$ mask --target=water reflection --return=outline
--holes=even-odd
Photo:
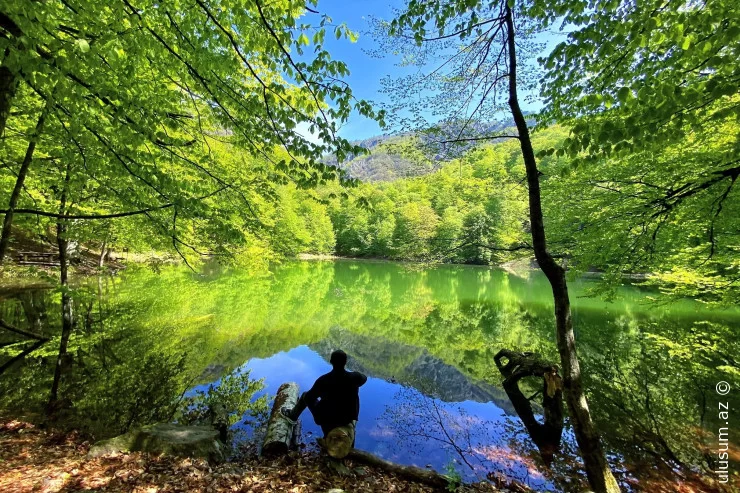
[[[471,430],[466,461],[487,463],[488,471],[512,471],[541,488],[568,489],[564,482],[578,468],[567,431],[564,450],[547,472],[504,392],[492,358],[502,348],[531,351],[556,362],[550,290],[545,279],[535,274],[526,280],[489,268],[446,266],[425,269],[389,263],[340,261],[286,263],[265,274],[228,270],[201,278],[184,269],[164,269],[159,274],[133,268],[117,279],[101,278],[75,288],[73,295],[78,321],[70,345],[71,364],[59,392],[69,400],[68,416],[102,437],[148,421],[167,419],[183,393],[215,381],[246,363],[256,377],[267,376],[268,393],[285,381],[294,380],[304,389],[330,368],[325,359],[333,348],[341,347],[351,355],[350,366],[374,377],[364,388],[358,444],[385,457],[442,468],[457,458],[461,472],[468,467],[454,448],[432,446],[437,440],[409,434],[427,419],[403,424],[399,412],[423,396],[451,421],[450,429]],[[670,475],[676,464],[698,471],[712,468],[711,444],[717,425],[715,384],[722,379],[739,388],[740,316],[738,311],[713,312],[691,302],[655,306],[642,292],[625,286],[615,304],[581,296],[586,285],[573,283],[574,320],[590,407],[616,467],[631,467],[621,478],[645,474],[635,465],[662,462]],[[41,409],[48,396],[60,326],[59,294],[51,290],[1,290],[0,316],[8,322],[53,338],[0,376],[1,407],[18,410]],[[23,351],[17,337],[0,330],[0,366]],[[737,392],[729,396],[733,410],[738,408]]]
[[[494,472],[506,473],[509,478],[516,478],[539,490],[553,489],[552,485],[539,470],[540,468],[531,457],[520,456],[520,451],[511,448],[512,442],[526,448],[522,435],[523,429],[517,420],[493,402],[468,400],[448,401],[442,397],[431,397],[442,389],[438,381],[428,380],[426,384],[416,384],[433,393],[427,395],[403,379],[392,382],[370,371],[368,381],[360,390],[361,405],[356,438],[357,447],[398,463],[434,468],[442,472],[451,465],[467,479],[481,479]],[[319,376],[331,370],[327,354],[320,354],[306,345],[276,354],[268,358],[254,358],[239,370],[249,370],[252,377],[264,379],[266,386],[264,392],[273,396],[280,385],[288,381],[296,381],[302,390],[308,389]],[[305,442],[321,435],[321,429],[309,418],[302,420]],[[356,354],[345,348],[349,355],[348,370],[367,371]],[[369,350],[360,341],[352,349]],[[386,350],[393,345],[387,342]]]

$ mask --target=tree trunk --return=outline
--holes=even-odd
[[[446,488],[451,483],[446,477],[433,470],[424,469],[414,466],[405,466],[388,461],[363,450],[356,449],[352,449],[346,458],[367,464],[397,475],[409,480],[425,484],[437,488]]]
[[[10,238],[14,211],[16,207],[26,177],[29,169],[38,139],[41,134],[47,114],[49,106],[48,100],[37,122],[34,132],[30,137],[26,152],[22,163],[18,173],[15,185],[10,197],[7,211],[4,218],[2,230],[0,234],[0,264],[2,264]]]
[[[43,333],[47,316],[46,311],[46,293],[38,290],[30,290],[19,295],[19,299],[23,308],[24,313],[32,329],[37,333]]]
[[[293,408],[297,403],[299,395],[298,385],[292,381],[281,385],[278,389],[268,422],[267,430],[263,444],[262,453],[266,455],[276,454],[284,454],[291,448],[293,441],[293,433],[294,425],[283,416],[280,411],[283,407]]]
[[[9,117],[13,99],[17,91],[18,83],[18,78],[11,70],[4,66],[0,66],[0,137],[4,136],[3,135],[7,120]]]
[[[58,391],[63,372],[67,364],[67,349],[69,338],[73,329],[73,322],[72,301],[68,283],[68,260],[67,255],[68,241],[66,237],[67,220],[61,217],[57,221],[57,243],[59,251],[60,269],[60,283],[62,291],[62,331],[59,351],[58,353],[48,407],[49,414],[54,411],[58,403]],[[60,216],[65,215],[68,187],[70,176],[70,168],[68,164],[65,179],[64,186],[60,200]]]
[[[539,266],[550,282],[554,298],[557,342],[563,373],[565,395],[577,441],[579,446],[590,485],[597,493],[621,491],[608,465],[600,439],[592,421],[583,388],[579,364],[576,351],[565,271],[548,252],[541,203],[539,176],[534,152],[527,124],[518,101],[516,74],[517,70],[515,35],[512,10],[507,5],[506,10],[507,46],[509,58],[509,105],[517,128],[527,176],[530,221],[534,253]]]
[[[7,120],[10,114],[12,103],[17,91],[20,77],[4,64],[0,69],[0,139],[3,135]],[[23,34],[17,24],[3,13],[0,11],[0,29],[5,32],[2,37],[18,40]],[[9,57],[11,47],[7,47],[4,53],[5,58]],[[15,49],[23,50],[25,46],[21,43],[17,43]]]
[[[564,422],[562,408],[562,382],[556,365],[543,361],[534,355],[502,349],[494,356],[494,360],[500,372],[504,376],[503,387],[533,441],[537,446],[544,461],[548,466],[552,463],[555,453],[559,451],[560,447]],[[535,417],[530,400],[521,391],[518,384],[520,379],[529,376],[537,376],[543,378],[542,403],[544,411],[544,423],[540,423]],[[508,360],[504,365],[501,361],[504,357]]]
[[[101,249],[100,254],[98,260],[98,267],[101,268],[105,265],[104,264],[107,252],[107,242],[103,241],[101,245]]]

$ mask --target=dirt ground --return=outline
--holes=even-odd
[[[140,453],[114,455],[93,459],[86,458],[91,443],[75,432],[60,432],[42,429],[26,422],[0,418],[0,491],[4,493],[42,492],[47,493],[80,491],[153,493],[157,492],[285,492],[289,493],[330,492],[334,489],[346,492],[401,492],[416,493],[438,491],[428,486],[407,481],[381,470],[358,464],[347,464],[354,473],[350,476],[339,476],[327,467],[324,460],[314,451],[296,453],[273,460],[252,460],[213,466],[201,460],[149,455]],[[460,487],[457,492],[474,492],[518,491],[518,488],[499,488],[489,483]]]

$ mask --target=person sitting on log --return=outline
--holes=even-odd
[[[354,444],[355,427],[359,414],[359,388],[366,383],[368,377],[361,373],[346,370],[347,354],[341,350],[336,350],[331,354],[330,361],[333,367],[331,371],[319,377],[311,388],[302,394],[292,409],[286,407],[281,409],[282,415],[292,421],[296,421],[304,410],[308,408],[317,424],[321,427],[324,437],[322,444],[332,457],[341,458],[347,455]]]

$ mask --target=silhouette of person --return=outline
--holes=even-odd
[[[330,361],[333,370],[317,378],[311,389],[301,395],[294,408],[281,408],[282,415],[295,422],[307,407],[312,415],[316,424],[320,426],[324,435],[327,436],[331,430],[348,425],[354,425],[359,415],[359,388],[366,383],[368,377],[361,373],[346,370],[347,354],[341,350],[336,350],[331,354]]]

